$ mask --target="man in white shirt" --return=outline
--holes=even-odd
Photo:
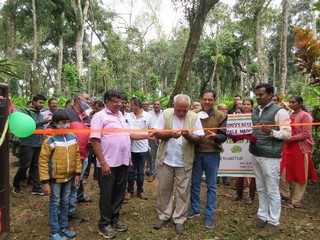
[[[182,94],[174,96],[174,108],[164,110],[157,122],[154,128],[160,130],[154,134],[161,141],[158,148],[156,163],[157,174],[159,182],[158,186],[157,209],[159,219],[154,225],[154,229],[159,229],[165,226],[172,219],[175,225],[175,230],[178,235],[185,235],[184,224],[187,218],[188,204],[190,196],[190,190],[192,169],[194,158],[194,149],[195,143],[201,143],[201,138],[204,134],[200,120],[197,114],[189,110],[191,102],[189,96]],[[173,187],[176,186],[176,208],[173,207]],[[171,130],[172,131],[164,131],[162,130]]]
[[[155,179],[155,163],[158,146],[158,144],[155,138],[153,139],[149,139],[150,154],[148,158],[147,159],[147,165],[149,165],[149,177],[148,182],[153,182]],[[160,100],[154,100],[153,105],[153,110],[152,110],[148,112],[151,116],[151,126],[153,129],[155,125],[162,112],[161,108],[161,104]]]
[[[129,168],[128,175],[128,183],[127,194],[124,200],[128,200],[132,198],[134,193],[134,183],[136,178],[137,192],[137,197],[147,201],[148,197],[144,194],[143,185],[144,181],[145,163],[146,158],[149,146],[148,145],[148,139],[149,135],[147,130],[146,132],[133,132],[130,134],[131,142],[131,156],[132,164]],[[151,118],[150,114],[145,111],[142,107],[142,103],[141,99],[137,97],[133,97],[130,102],[131,104],[132,112],[128,114],[127,119],[129,123],[131,129],[147,129],[151,128]]]
[[[53,115],[58,109],[58,100],[56,98],[52,98],[48,100],[48,105],[49,109],[46,110],[39,113],[42,115],[44,119],[49,119],[51,121]],[[43,124],[43,128],[47,128],[50,123],[50,122],[44,125]]]
[[[252,118],[253,126],[258,126],[253,128],[253,135],[257,137],[257,141],[255,142],[251,141],[249,149],[253,156],[253,168],[255,176],[257,189],[259,194],[259,207],[255,224],[256,228],[263,229],[257,234],[261,237],[266,238],[275,235],[279,229],[279,222],[281,211],[281,198],[279,188],[279,182],[280,178],[279,174],[280,170],[280,165],[284,140],[289,139],[291,135],[290,117],[286,110],[275,104],[272,100],[274,89],[272,85],[266,83],[262,83],[255,88],[256,99],[259,105],[252,111]]]

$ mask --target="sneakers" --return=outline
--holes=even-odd
[[[112,224],[112,228],[116,230],[116,231],[123,232],[127,230],[128,229],[127,225],[126,225],[123,223],[119,221],[117,222]]]
[[[154,229],[160,229],[167,225],[170,221],[171,220],[163,220],[159,219],[154,225]]]
[[[258,235],[259,236],[263,238],[267,238],[272,236],[276,234],[279,230],[279,226],[275,226],[270,224],[267,224],[266,227],[259,232]]]
[[[68,215],[68,219],[69,221],[76,220],[82,222],[87,220],[86,218],[77,213],[73,213],[73,214]]]
[[[185,230],[183,224],[177,224],[179,223],[175,224],[175,230],[177,234],[181,235],[185,235]]]
[[[111,225],[106,226],[108,227],[103,227],[99,228],[99,234],[103,236],[104,238],[109,239],[114,238],[116,237],[116,233],[111,226]]]
[[[258,218],[257,218],[253,224],[254,228],[258,228],[256,229],[261,228],[263,228],[267,226],[267,221],[263,221],[262,219]]]
[[[212,218],[207,218],[209,217],[205,218],[205,220],[204,224],[206,228],[210,228],[209,229],[214,227],[214,223]]]
[[[61,229],[61,233],[67,237],[70,238],[74,238],[76,236],[76,232],[72,230],[71,230],[67,227],[63,229]]]
[[[54,234],[50,234],[49,240],[66,240],[68,239],[64,236],[59,234],[60,233],[56,233]]]
[[[32,190],[32,193],[30,194],[35,195],[43,196],[46,194],[41,190],[43,189],[36,189]]]
[[[18,195],[22,192],[20,186],[21,185],[15,185],[17,186],[13,185],[13,193],[17,195]]]
[[[195,211],[192,209],[190,209],[187,214],[187,218],[190,219],[191,219],[196,216],[200,216],[200,213]]]

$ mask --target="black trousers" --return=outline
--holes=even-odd
[[[94,179],[97,179],[97,173],[96,158],[95,154],[92,148],[91,147],[88,151],[88,164],[86,169],[84,173],[84,178],[88,178],[90,174],[91,165],[93,162],[94,166],[94,170],[93,175]]]
[[[29,177],[33,182],[33,190],[37,190],[41,189],[41,185],[39,179],[39,173],[38,164],[41,147],[21,146],[20,147],[20,165],[14,178],[13,185],[16,186],[20,186],[20,182],[24,180],[26,177],[27,170],[29,169]]]
[[[107,226],[111,224],[119,222],[119,216],[120,210],[124,200],[126,186],[127,180],[127,176],[128,166],[122,165],[120,166],[111,168],[111,177],[102,176],[101,168],[98,168],[98,179],[100,190],[100,200],[99,204],[100,212],[99,228]]]

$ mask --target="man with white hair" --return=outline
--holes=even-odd
[[[189,96],[182,94],[174,96],[174,108],[170,108],[163,111],[154,128],[159,130],[170,129],[172,131],[159,131],[155,133],[156,138],[161,140],[158,149],[156,163],[157,174],[159,182],[158,187],[157,206],[157,210],[159,217],[158,221],[154,225],[154,229],[160,229],[170,222],[171,217],[175,225],[176,234],[185,235],[184,224],[187,218],[188,203],[190,196],[190,189],[192,169],[194,158],[194,149],[195,143],[200,143],[201,138],[204,134],[200,120],[196,113],[189,110],[190,104],[190,100]],[[176,208],[173,207],[173,188],[175,184],[176,190]]]

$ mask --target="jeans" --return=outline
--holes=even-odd
[[[266,221],[271,225],[278,226],[281,212],[281,199],[279,187],[280,175],[280,166],[281,158],[272,158],[260,157],[253,155],[253,168],[256,180],[256,185],[258,193],[259,199],[259,207],[257,215],[261,220]]]
[[[51,230],[51,234],[58,233],[60,229],[68,227],[68,218],[69,200],[71,189],[71,182],[69,179],[69,181],[62,183],[58,183],[50,182],[51,191],[49,209],[49,213]],[[60,220],[59,217],[59,209],[60,211]]]
[[[88,158],[85,158],[82,162],[82,172],[80,176],[80,183],[77,187],[75,184],[75,179],[76,175],[74,174],[73,178],[71,180],[71,191],[70,196],[69,211],[69,215],[71,215],[75,213],[76,211],[76,207],[77,199],[85,198],[84,197],[84,190],[83,186],[82,181],[84,174],[85,170],[87,167],[88,162]]]
[[[150,162],[149,167],[150,165],[150,172],[149,170],[150,176],[155,176],[155,163],[156,157],[158,146],[156,142],[156,140],[149,140],[150,153],[151,157],[150,158]]]
[[[134,193],[134,182],[136,177],[137,187],[137,194],[142,193],[143,193],[144,172],[145,166],[145,162],[147,154],[147,152],[141,152],[137,153],[131,152],[132,164],[134,165],[129,166],[128,179],[128,193]]]
[[[40,153],[41,147],[21,146],[20,148],[20,165],[18,170],[14,178],[13,185],[16,186],[20,186],[20,182],[24,180],[26,177],[27,171],[29,168],[29,177],[33,182],[33,191],[41,189],[41,186],[39,178],[38,161]]]
[[[102,173],[101,168],[97,168],[98,172],[98,179],[100,190],[100,198],[99,205],[100,213],[99,228],[107,226],[114,223],[118,223],[119,219],[120,210],[124,200],[128,168],[127,166],[123,165],[117,167],[110,167],[111,173],[110,177],[103,176]]]
[[[196,158],[193,164],[191,186],[191,207],[195,212],[199,213],[201,204],[200,201],[200,196],[202,176],[203,170],[205,173],[207,187],[206,202],[205,214],[205,218],[213,218],[215,212],[216,206],[217,187],[216,183],[217,175],[220,163],[220,153],[196,153]]]

